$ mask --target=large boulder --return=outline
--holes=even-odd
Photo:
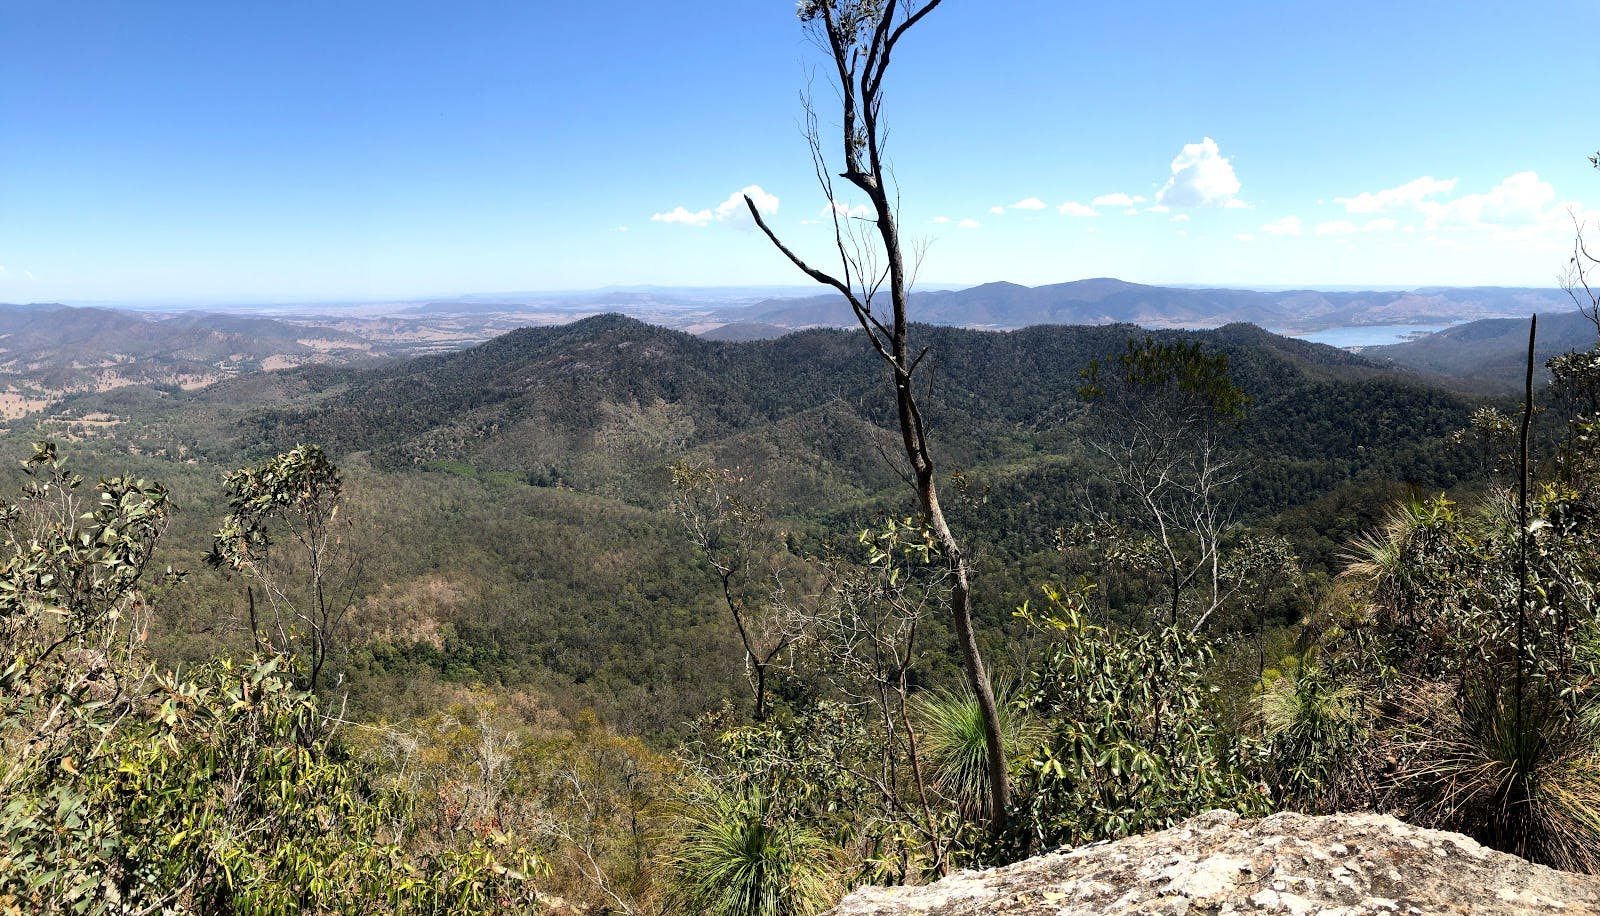
[[[1227,811],[1212,811],[1164,831],[1052,853],[996,869],[958,874],[924,887],[861,888],[842,901],[831,916],[963,916],[967,914],[1076,916],[1080,914],[1191,914],[1270,913],[1303,914],[1423,914],[1600,913],[1600,879],[1553,870],[1482,846],[1459,834],[1413,827],[1387,815],[1309,816],[1287,813],[1246,821]]]

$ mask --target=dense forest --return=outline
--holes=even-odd
[[[1468,824],[1473,807],[1423,808],[1439,759],[1418,741],[1418,717],[1455,716],[1444,688],[1468,658],[1491,660],[1506,546],[1509,403],[1487,404],[1341,351],[1234,326],[1208,332],[1148,332],[1132,327],[1040,327],[1006,334],[920,327],[940,373],[926,403],[948,467],[952,519],[972,542],[980,633],[1002,698],[1017,804],[1006,835],[983,831],[982,748],[941,608],[938,554],[906,502],[871,359],[850,332],[809,331],[766,342],[716,343],[610,316],[514,333],[472,350],[364,368],[305,367],[189,391],[137,387],[75,398],[54,418],[12,428],[4,445],[25,458],[73,412],[117,414],[124,422],[39,451],[20,474],[9,520],[8,733],[33,735],[11,759],[6,846],[31,883],[6,885],[13,907],[30,908],[66,880],[83,901],[217,898],[217,907],[301,908],[305,874],[342,900],[370,899],[377,861],[392,863],[382,899],[420,911],[518,905],[584,911],[681,911],[733,877],[707,878],[706,868],[746,869],[816,903],[857,881],[912,881],[956,866],[1160,826],[1202,807],[1405,808],[1488,837],[1506,826]],[[1575,589],[1584,582],[1582,374],[1539,396],[1552,409],[1533,423],[1535,514],[1563,526],[1529,573]],[[1143,460],[1217,483],[1214,502],[1165,549],[1131,467]],[[1528,674],[1544,691],[1585,657],[1572,616],[1556,633],[1569,670]],[[271,849],[220,841],[266,829],[283,839]],[[199,787],[232,780],[232,799],[213,807]],[[1161,420],[1130,439],[1135,404]],[[93,487],[72,468],[126,471]],[[1194,485],[1166,510],[1195,517]],[[1532,853],[1571,867],[1575,852]],[[311,836],[280,825],[321,823]]]

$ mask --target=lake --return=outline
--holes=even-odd
[[[1432,333],[1452,326],[1448,324],[1416,325],[1360,326],[1332,328],[1303,334],[1290,335],[1299,339],[1344,348],[1376,346],[1399,343],[1416,336]]]

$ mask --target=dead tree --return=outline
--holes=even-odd
[[[827,163],[815,108],[806,100],[807,133],[818,180],[828,199],[839,263],[836,273],[810,266],[777,236],[748,195],[745,203],[757,225],[788,260],[817,282],[833,288],[845,298],[871,346],[890,371],[897,412],[899,433],[924,521],[937,540],[949,572],[950,610],[966,673],[983,713],[993,830],[1004,830],[1009,782],[998,709],[974,631],[968,561],[941,508],[925,418],[913,388],[917,369],[928,351],[912,352],[907,305],[917,258],[908,267],[898,225],[899,196],[885,158],[885,131],[881,115],[885,81],[892,55],[908,31],[941,4],[941,0],[802,0],[797,13],[829,57],[840,98],[843,171],[836,174],[870,201],[870,216],[856,220],[834,193],[834,175]],[[887,288],[887,308],[880,297]]]

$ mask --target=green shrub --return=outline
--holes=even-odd
[[[1015,854],[1041,848],[1074,845],[1164,828],[1209,809],[1230,808],[1246,816],[1266,813],[1272,802],[1251,770],[1259,761],[1260,747],[1221,725],[1207,704],[1213,690],[1205,679],[1214,652],[1205,640],[1183,629],[1168,627],[1147,633],[1114,631],[1089,623],[1078,598],[1046,588],[1046,603],[1040,610],[1025,604],[1018,614],[1053,638],[1043,658],[1030,672],[1017,701],[1048,728],[1049,738],[1038,747],[1017,790]]]

